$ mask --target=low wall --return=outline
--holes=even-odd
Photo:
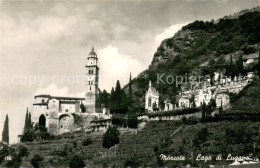
[[[201,112],[195,112],[197,113],[187,114],[180,115],[166,116],[162,116],[150,117],[150,119],[148,115],[146,115],[138,116],[138,120],[147,121],[152,121],[167,120],[179,121],[180,120],[184,117],[188,118],[187,119],[191,117],[201,118],[202,116]]]

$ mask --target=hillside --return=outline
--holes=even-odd
[[[243,89],[239,94],[235,96],[231,99],[232,103],[232,108],[227,112],[234,113],[260,113],[260,78],[256,79],[248,86]]]
[[[219,154],[223,154],[223,158],[227,157],[227,154],[232,153],[233,156],[246,156],[254,152],[252,146],[254,142],[259,142],[259,126],[260,122],[232,122],[226,121],[206,123],[200,123],[191,125],[180,122],[164,121],[153,121],[148,123],[144,129],[135,134],[128,132],[120,134],[120,144],[110,149],[104,149],[102,146],[102,135],[86,135],[81,133],[65,134],[55,140],[49,141],[45,140],[29,143],[23,143],[13,147],[17,150],[20,145],[28,148],[29,153],[28,157],[24,157],[20,166],[25,167],[30,167],[32,157],[37,154],[41,156],[44,160],[40,162],[40,167],[47,166],[64,167],[68,166],[69,162],[73,155],[77,154],[83,157],[87,167],[94,167],[123,166],[129,165],[140,166],[148,166],[155,167],[159,165],[162,166],[167,166],[191,164],[191,154],[193,151],[194,160],[198,154],[206,155],[210,155],[214,158]],[[161,154],[176,156],[182,155],[187,158],[186,161],[160,161],[157,157]],[[217,162],[213,159],[205,163],[204,161],[194,161],[194,166],[214,163],[219,164],[226,164],[231,162],[219,161]],[[91,137],[93,143],[88,146],[82,146],[82,141],[87,137]],[[259,145],[256,149],[258,158],[260,155],[260,150]],[[176,134],[172,134],[177,130]]]
[[[175,102],[175,94],[180,90],[180,85],[176,85],[176,81],[167,84],[166,81],[168,75],[173,77],[180,76],[184,77],[197,76],[212,75],[212,73],[218,71],[226,75],[229,62],[232,54],[233,62],[236,62],[240,56],[246,57],[251,54],[258,54],[260,47],[260,8],[258,7],[251,10],[246,10],[235,15],[222,18],[217,21],[206,22],[200,21],[196,21],[185,26],[172,37],[164,40],[162,42],[155,53],[151,64],[148,69],[138,75],[138,77],[133,80],[133,91],[136,111],[143,111],[142,107],[144,106],[144,96],[147,89],[149,80],[152,80],[153,85],[160,91],[160,104],[168,97],[173,102]],[[233,75],[238,75],[251,71],[255,71],[254,65],[246,67],[242,70],[238,67],[234,67],[232,70]],[[162,76],[162,82],[157,83],[158,76]],[[127,94],[128,87],[126,85],[124,88]]]

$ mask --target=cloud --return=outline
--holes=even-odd
[[[109,92],[111,88],[111,82],[113,82],[112,86],[113,85],[115,85],[116,80],[119,79],[121,83],[122,86],[128,82],[130,72],[134,75],[136,75],[141,72],[143,68],[142,64],[136,59],[132,56],[130,55],[126,55],[119,52],[118,48],[115,47],[111,45],[108,45],[108,46],[104,48],[99,50],[98,53],[99,61],[100,59],[99,65],[101,72],[101,81],[100,79],[101,88],[106,88]]]
[[[159,34],[155,36],[155,40],[157,47],[161,42],[162,41],[167,38],[173,37],[175,33],[176,33],[184,26],[188,24],[189,23],[180,23],[178,24],[174,24],[170,26],[170,27],[166,29],[161,33],[159,33]]]

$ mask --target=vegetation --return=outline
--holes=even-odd
[[[2,162],[3,162],[5,157],[8,156],[9,150],[8,146],[5,144],[0,143],[1,148],[0,149],[0,166]]]
[[[164,117],[175,116],[180,115],[191,114],[199,112],[201,110],[198,108],[188,108],[186,109],[178,110],[163,112],[157,113],[153,113],[147,114],[149,118],[160,117]]]
[[[224,113],[250,113],[255,114],[260,113],[260,79],[258,78],[256,79],[254,79],[252,83],[248,85],[242,90],[237,94],[230,94],[230,100],[232,104],[232,109],[229,110]]]
[[[4,166],[9,167],[20,167],[21,162],[23,157],[28,157],[29,153],[27,148],[23,146],[19,146],[19,148],[17,149],[19,149],[17,153],[14,149],[10,148],[8,151],[9,155],[10,154],[12,158],[12,160],[7,161],[6,165]]]
[[[2,141],[8,144],[9,144],[9,122],[8,115],[6,115],[6,118],[4,123],[4,127],[2,133]]]
[[[33,155],[35,156],[31,159],[31,163],[34,168],[39,168],[40,166],[40,162],[44,160],[43,159],[42,157],[38,155]]]
[[[80,104],[80,108],[82,113],[86,112],[86,109],[84,104]]]
[[[28,106],[27,108],[25,120],[24,131],[24,132],[32,128],[31,117],[31,113],[28,112]]]
[[[107,130],[103,136],[103,147],[105,148],[109,148],[119,143],[119,132],[115,126],[111,127],[113,126],[109,126]]]
[[[71,168],[81,168],[85,167],[84,159],[80,156],[76,155],[75,154],[71,160],[70,159],[69,166]]]
[[[129,116],[121,115],[113,115],[112,118],[112,124],[118,126],[122,127],[137,128],[138,126],[138,122],[137,115],[127,115]]]
[[[89,138],[87,138],[82,142],[82,146],[87,146],[91,144],[93,142],[91,138],[87,137]]]
[[[41,116],[39,120],[39,125],[38,123],[33,127],[32,123],[31,122],[31,115],[28,111],[28,107],[27,109],[26,115],[25,117],[25,121],[24,130],[20,140],[22,141],[20,142],[31,142],[35,140],[51,140],[55,138],[54,135],[53,135],[48,132],[47,133],[47,128],[45,128],[45,120],[44,116]]]

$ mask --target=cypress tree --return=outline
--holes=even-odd
[[[260,78],[260,59],[258,59],[257,68],[258,75]],[[260,55],[260,50],[259,52],[259,57]]]
[[[28,106],[27,109],[25,119],[24,129],[24,133],[28,128],[29,115],[28,112]]]
[[[203,121],[206,117],[206,106],[205,102],[203,102],[202,107],[202,119]]]
[[[110,104],[109,102],[110,106],[109,104],[111,112],[114,110],[114,104],[115,94],[114,87],[112,87],[111,91],[110,102],[109,100]]]
[[[2,135],[2,141],[7,143],[8,145],[9,143],[9,122],[8,115],[6,115],[6,117],[3,130]]]
[[[242,54],[241,54],[238,59],[237,64],[237,69],[239,73],[243,73],[244,72],[243,61]],[[239,75],[238,73],[237,75]]]
[[[31,113],[29,113],[28,118],[28,128],[31,128],[32,127],[31,118]]]
[[[117,80],[116,85],[114,96],[114,107],[115,113],[119,113],[120,109],[121,101],[121,86],[119,80]]]
[[[132,95],[132,85],[131,72],[130,74],[129,84],[128,97],[129,103],[129,107],[132,107],[133,96]]]

